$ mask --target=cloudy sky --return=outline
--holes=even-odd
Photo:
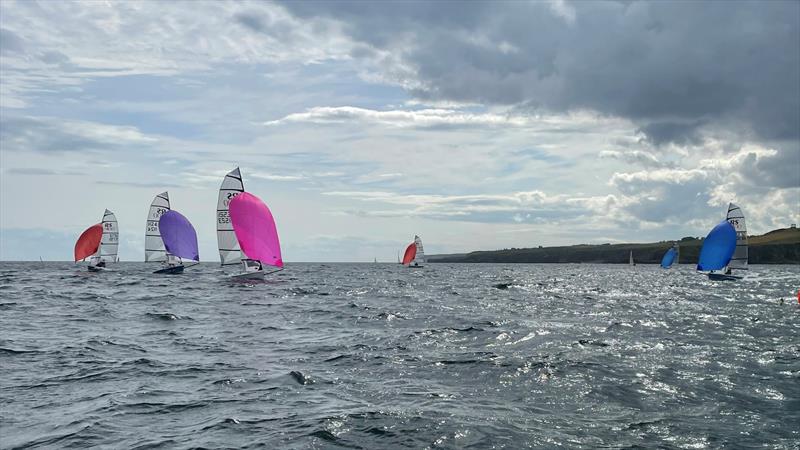
[[[2,1],[0,5],[0,259],[70,259],[76,236],[111,208],[120,219],[122,260],[143,260],[145,217],[154,195],[168,189],[173,207],[188,217],[199,231],[202,260],[217,261],[215,226],[216,193],[224,173],[240,165],[247,190],[264,199],[275,215],[286,261],[395,261],[397,251],[419,233],[430,253],[562,244],[666,240],[703,234],[722,218],[729,200],[741,204],[753,234],[800,222],[800,2],[568,2],[277,2],[70,2]]]

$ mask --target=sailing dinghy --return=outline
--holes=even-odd
[[[194,228],[186,217],[174,210],[170,210],[161,215],[159,222],[159,227],[167,255],[165,267],[154,272],[160,274],[178,274],[183,272],[185,267],[182,260],[186,260],[199,263],[199,256],[197,235]]]
[[[265,204],[257,197],[245,192],[241,173],[238,167],[226,174],[219,189],[217,209],[217,232],[219,253],[222,266],[242,264],[244,272],[232,276],[236,279],[256,279],[283,268],[276,225],[271,213]],[[278,268],[270,273],[264,270],[264,264]],[[236,200],[241,196],[243,200]]]
[[[180,273],[183,269],[174,268],[177,264],[177,258],[167,252],[160,232],[159,221],[162,216],[170,210],[170,202],[168,192],[165,191],[155,196],[150,206],[146,222],[145,239],[145,262],[161,262],[165,267],[154,272],[155,273]],[[163,271],[169,268],[173,270]]]
[[[733,242],[733,249],[731,254],[725,262],[719,267],[707,267],[708,272],[707,276],[712,280],[728,281],[742,279],[742,275],[734,275],[732,270],[748,270],[748,247],[746,225],[744,215],[740,207],[730,202],[729,204],[725,223],[729,224],[726,235],[725,250],[732,240]],[[731,238],[730,230],[733,230],[733,238]],[[700,263],[698,263],[698,270],[700,270]]]
[[[106,209],[101,223],[93,225],[85,230],[80,236],[75,244],[74,253],[74,257],[75,261],[84,260],[88,257],[90,258],[88,269],[90,271],[97,272],[107,270],[106,265],[118,261],[117,255],[118,251],[118,225],[115,215],[110,211]]]
[[[726,219],[714,227],[709,233],[703,242],[696,270],[702,272],[706,272],[710,279],[734,279],[732,278],[725,278],[724,271],[734,254],[736,247],[736,232],[734,227]]]
[[[677,244],[673,244],[673,246],[667,250],[663,256],[661,262],[661,267],[665,269],[669,269],[679,258],[679,248]]]
[[[231,199],[229,206],[229,213],[234,232],[242,255],[243,273],[233,276],[238,279],[247,279],[260,278],[269,273],[282,270],[284,265],[282,259],[279,239],[275,222],[270,209],[257,197],[247,192],[243,192]],[[264,265],[275,267],[276,270],[268,272],[264,271]]]
[[[630,251],[629,256],[629,266],[635,266],[635,263],[633,257],[632,251]]]
[[[402,264],[410,268],[422,268],[425,261],[423,245],[419,236],[415,235],[414,241],[406,248],[402,262]]]

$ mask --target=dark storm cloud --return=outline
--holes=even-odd
[[[340,20],[350,37],[374,48],[389,50],[413,71],[416,83],[415,95],[423,98],[514,105],[533,110],[562,111],[585,108],[634,120],[653,143],[694,142],[700,127],[745,128],[761,139],[792,140],[800,138],[800,2],[577,2],[558,7],[556,2],[424,2],[324,2],[284,2],[287,9],[299,17],[321,16]]]

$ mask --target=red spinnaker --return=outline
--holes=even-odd
[[[79,261],[96,253],[101,242],[103,229],[101,224],[95,224],[86,229],[80,236],[75,244],[74,253],[75,261]]]
[[[403,265],[407,265],[415,258],[417,250],[416,247],[416,243],[412,243],[406,248],[402,262]]]

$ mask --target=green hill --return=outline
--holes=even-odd
[[[480,251],[463,254],[441,255],[427,255],[428,261],[432,263],[456,262],[473,263],[628,263],[629,252],[633,252],[636,263],[653,264],[659,263],[665,251],[672,245],[672,240],[653,243],[609,244],[593,245],[584,244],[568,246],[512,249],[489,251]],[[800,264],[800,229],[792,228],[775,230],[759,236],[749,236],[749,263],[754,264]],[[687,237],[679,241],[680,251],[680,263],[693,263],[697,261],[703,240]]]

